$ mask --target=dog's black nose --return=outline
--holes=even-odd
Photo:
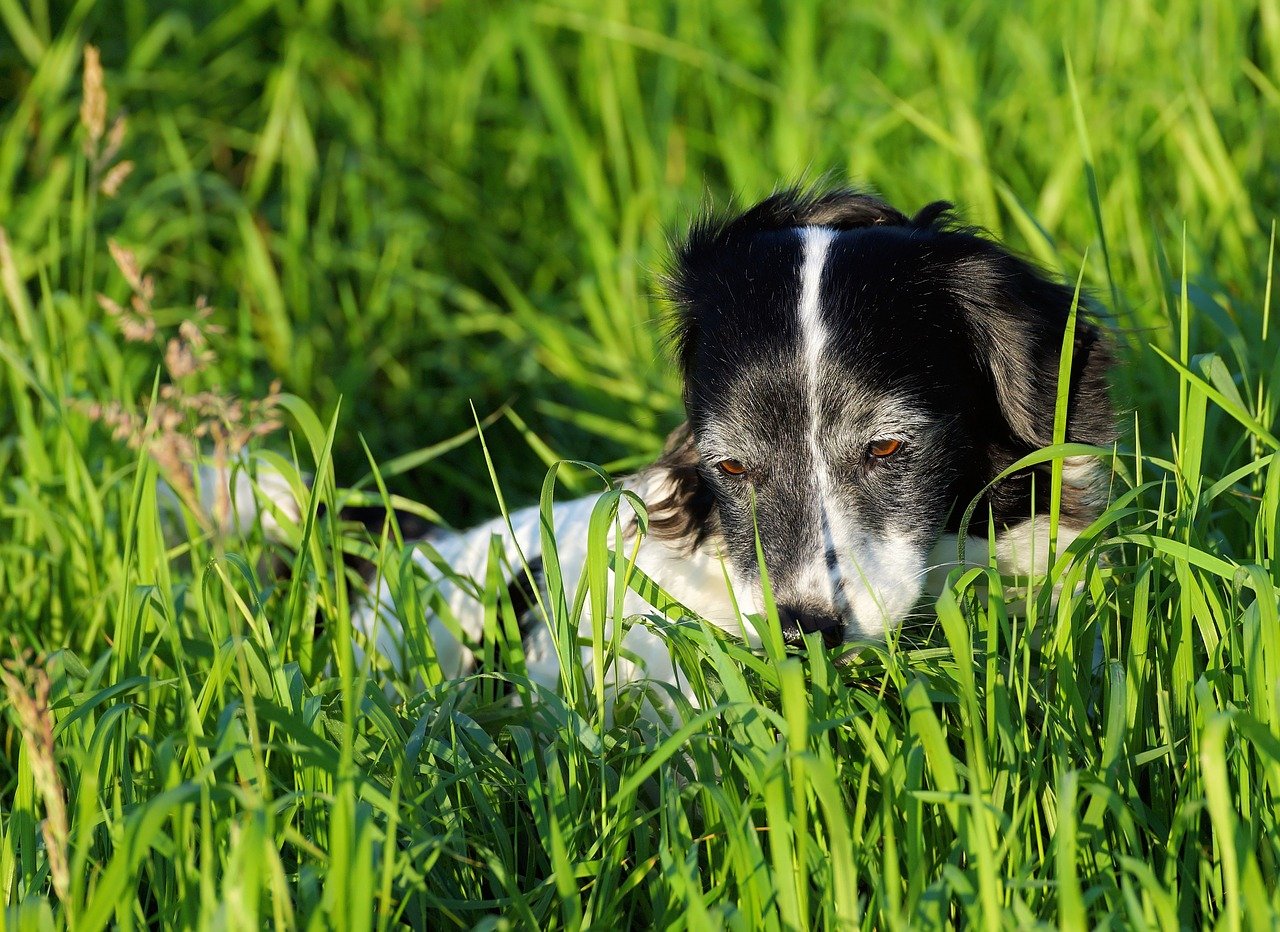
[[[804,634],[821,633],[826,648],[833,649],[843,643],[844,624],[836,615],[807,611],[780,606],[778,610],[783,638],[786,643],[798,646],[804,646]]]

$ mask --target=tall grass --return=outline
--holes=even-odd
[[[0,1],[0,618],[6,697],[0,723],[0,923],[21,928],[135,926],[896,927],[1271,924],[1280,912],[1280,628],[1277,624],[1280,364],[1270,312],[1277,207],[1280,9],[1274,2],[949,4],[542,3],[53,3]],[[680,413],[651,294],[667,239],[706,199],[754,198],[782,181],[831,171],[871,184],[905,208],[948,196],[972,219],[1098,295],[1111,311],[1126,436],[1113,459],[1113,505],[1065,554],[1026,609],[991,571],[958,572],[936,615],[837,668],[827,656],[756,655],[681,614],[626,622],[660,627],[699,698],[672,731],[655,728],[625,693],[610,713],[575,665],[555,696],[525,680],[514,617],[493,571],[480,583],[488,627],[486,671],[462,683],[443,681],[425,641],[399,674],[354,651],[340,552],[371,556],[408,619],[432,600],[395,528],[363,542],[336,524],[334,503],[357,483],[371,500],[400,495],[456,523],[496,511],[489,465],[512,505],[537,501],[548,465],[567,455],[623,470],[651,456]],[[97,294],[127,307],[132,290],[109,251],[121,243],[155,279],[154,320],[168,333],[207,295],[222,328],[217,361],[184,386],[260,398],[279,377],[290,431],[275,442],[277,468],[316,476],[288,545],[210,535],[193,519],[176,545],[162,537],[153,458],[113,439],[91,404],[144,414],[166,383],[160,340],[127,343]],[[550,620],[568,657],[575,603],[614,604],[600,589],[551,599]],[[107,103],[82,115],[85,43],[101,48]],[[558,472],[568,493],[603,487],[589,469]],[[128,116],[120,150],[103,160],[117,113]],[[489,424],[477,444],[472,406]]]

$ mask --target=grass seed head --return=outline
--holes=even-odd
[[[210,338],[225,331],[212,321],[214,310],[202,296],[189,314],[179,321],[176,333],[165,338],[154,311],[155,280],[145,272],[134,251],[113,239],[108,241],[109,252],[131,292],[128,308],[105,294],[97,294],[98,303],[116,324],[127,343],[152,343],[163,338],[162,360],[167,381],[159,387],[158,398],[144,416],[117,402],[75,402],[89,418],[110,428],[113,439],[127,443],[131,449],[145,449],[166,476],[172,488],[202,522],[208,522],[194,485],[193,470],[199,457],[201,440],[210,442],[212,458],[220,471],[253,440],[270,434],[282,425],[280,417],[281,383],[274,380],[263,398],[245,400],[216,387],[209,389],[196,386],[200,376],[215,370],[219,358]],[[230,502],[221,494],[214,505],[216,523],[224,522]]]
[[[53,719],[49,701],[52,684],[41,660],[34,658],[30,651],[17,651],[15,642],[15,657],[0,665],[0,679],[10,704],[16,714],[23,743],[27,751],[35,785],[44,803],[46,817],[41,826],[49,862],[50,876],[56,893],[64,903],[68,901],[70,890],[67,848],[69,835],[65,792],[58,773],[54,754]]]
[[[106,197],[115,197],[124,182],[133,171],[134,165],[132,161],[126,160],[115,165],[107,171],[100,184],[100,189]]]
[[[107,98],[103,71],[98,50],[94,45],[86,45],[84,49],[83,96],[80,112],[80,120],[85,132],[84,149],[85,155],[95,162],[99,154],[99,145],[105,132],[107,108]]]

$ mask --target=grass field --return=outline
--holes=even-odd
[[[1280,1],[826,3],[348,0],[193,2],[0,0],[0,657],[0,928],[518,927],[747,929],[1086,926],[1272,928],[1280,918],[1279,334],[1269,318],[1280,185]],[[1058,568],[1069,597],[1016,614],[991,573],[963,575],[929,622],[837,669],[824,657],[758,656],[686,619],[667,634],[702,703],[673,735],[603,710],[580,676],[530,706],[506,607],[491,586],[486,595],[500,673],[444,683],[425,656],[407,681],[354,661],[339,555],[345,541],[327,505],[353,487],[459,524],[497,512],[489,461],[509,505],[537,502],[548,466],[564,456],[621,473],[652,456],[681,415],[653,292],[670,237],[701,207],[827,173],[873,186],[907,211],[938,198],[1094,294],[1110,310],[1124,438],[1114,459],[1114,503]],[[190,516],[182,540],[166,549],[155,502],[158,469],[193,445],[227,451],[243,441],[319,477],[291,549],[210,535]],[[427,597],[393,534],[373,557],[410,606]],[[559,495],[601,487],[589,470],[564,468]],[[289,575],[269,559],[297,551]],[[155,455],[127,441],[143,430]]]

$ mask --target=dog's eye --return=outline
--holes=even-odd
[[[901,449],[902,445],[902,440],[891,438],[881,438],[871,442],[868,447],[868,453],[872,458],[882,460],[891,457]]]
[[[741,462],[734,459],[728,459],[720,461],[716,464],[717,468],[723,473],[730,476],[739,477],[746,473],[747,469]]]

